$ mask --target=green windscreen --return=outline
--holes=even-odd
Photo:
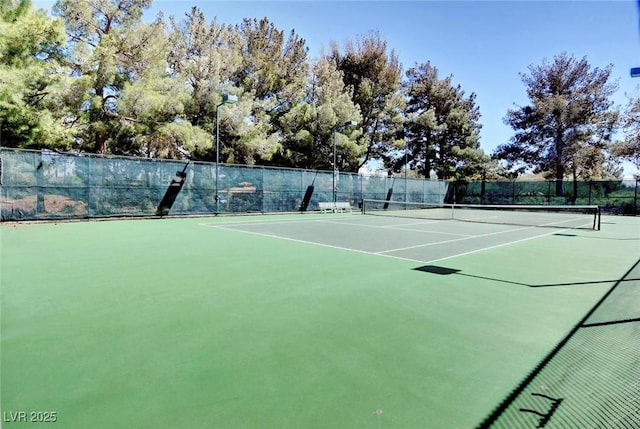
[[[139,216],[154,216],[158,211],[158,207],[176,175],[185,168],[188,161],[150,159],[100,155],[61,153],[47,150],[39,151],[4,149],[0,151],[0,176],[2,186],[0,190],[0,212],[3,220],[13,220]],[[319,202],[333,202],[335,188],[336,201],[347,202],[358,208],[363,198],[385,198],[390,187],[394,189],[394,197],[404,200],[442,202],[448,191],[448,182],[406,178],[399,181],[386,176],[370,176],[341,172],[334,178],[332,172],[257,166],[190,162],[185,171],[184,182],[168,214],[173,215],[189,215],[223,213],[270,213],[298,211],[307,188],[313,184],[314,190],[307,207],[311,211],[319,209]]]
[[[308,207],[309,211],[319,210],[319,202],[337,201],[350,203],[352,207],[359,207],[364,199],[383,200],[399,203],[453,203],[495,205],[600,206],[603,212],[617,214],[638,214],[638,180],[564,182],[559,190],[555,182],[539,181],[454,182],[399,176],[339,172],[334,179],[333,172],[260,166],[221,164],[191,161],[187,169],[184,183],[168,215],[182,215],[224,213],[273,213],[298,211],[307,189],[313,185]],[[0,148],[0,216],[2,220],[55,219],[91,218],[121,216],[154,216],[161,201],[177,172],[185,168],[186,160],[167,160],[73,153],[63,153],[47,150],[38,151]]]

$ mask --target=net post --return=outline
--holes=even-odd
[[[599,205],[598,204],[596,209],[597,225],[597,230],[599,231],[601,228],[601,209]]]
[[[638,215],[638,186],[640,182],[640,177],[636,176],[635,184],[634,199],[634,208],[633,213],[634,215]]]

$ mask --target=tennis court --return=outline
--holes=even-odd
[[[3,427],[41,427],[45,424],[28,421],[32,412],[55,413],[57,427],[74,428],[487,428],[630,428],[639,426],[640,293],[640,218],[603,215],[600,230],[594,229],[591,215],[563,224],[534,213],[538,227],[518,220],[488,224],[478,219],[497,215],[475,214],[465,222],[442,219],[416,219],[391,209],[392,216],[366,216],[346,213],[1,225],[2,313],[2,395]]]

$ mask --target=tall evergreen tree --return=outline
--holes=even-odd
[[[49,104],[60,78],[62,52],[65,41],[64,27],[62,21],[50,18],[44,10],[34,10],[30,0],[1,0],[0,5],[0,141],[3,146],[16,147],[46,147],[69,148],[72,142],[70,134],[62,127],[59,112],[49,109]]]
[[[159,51],[148,47],[162,39],[162,24],[160,19],[150,24],[143,24],[142,19],[143,11],[150,6],[152,0],[94,0],[83,2],[71,0],[58,0],[54,7],[54,13],[63,18],[66,25],[70,48],[66,57],[72,71],[66,96],[66,103],[71,113],[71,121],[83,150],[93,151],[101,153],[118,152],[118,142],[123,123],[122,110],[122,92],[125,87],[143,76],[148,65],[154,61],[151,57]]]
[[[186,118],[195,126],[199,126],[213,133],[214,127],[212,120],[215,114],[215,104],[220,102],[222,93],[238,92],[238,88],[227,83],[232,75],[238,72],[241,66],[242,60],[239,46],[241,42],[232,26],[221,24],[215,19],[208,24],[204,14],[198,7],[193,7],[181,21],[171,16],[170,41],[172,48],[168,53],[168,60],[171,73],[178,83],[185,86],[188,90],[190,98],[185,109]]]
[[[624,112],[622,120],[622,127],[624,134],[624,140],[616,143],[612,149],[613,155],[618,158],[631,162],[636,168],[636,175],[640,177],[640,95],[633,97],[629,97],[628,103]]]
[[[304,81],[309,67],[307,59],[308,48],[305,41],[293,29],[286,38],[284,33],[265,17],[259,20],[246,18],[241,25],[235,27],[240,36],[241,50],[243,60],[241,68],[236,72],[232,78],[238,86],[244,88],[246,92],[250,92],[258,100],[265,102],[263,107],[270,112],[286,109],[296,102],[304,86]]]
[[[309,68],[306,41],[293,30],[287,35],[266,17],[259,20],[246,18],[236,29],[240,42],[240,51],[242,55],[242,65],[231,77],[231,81],[252,101],[250,109],[244,113],[243,132],[238,134],[235,157],[239,161],[250,163],[268,163],[281,144],[281,137],[286,131],[282,122],[283,116],[302,100],[304,95],[305,81]]]
[[[195,6],[182,23],[172,19],[172,50],[169,61],[173,76],[187,87],[191,95],[186,108],[186,117],[192,124],[220,137],[220,160],[224,162],[253,164],[257,163],[268,163],[280,146],[280,139],[283,132],[279,118],[302,98],[307,65],[305,41],[292,31],[288,37],[266,18],[261,20],[245,19],[242,24],[234,26],[220,24],[215,20],[210,24],[206,23],[204,14]],[[229,93],[239,96],[237,104],[221,107],[223,93]],[[215,152],[211,150],[198,155],[200,159],[214,160]],[[220,128],[216,134],[216,111],[220,118]]]
[[[428,179],[433,170],[438,179],[449,179],[455,177],[457,170],[468,160],[473,160],[480,157],[479,148],[480,113],[475,103],[475,93],[465,98],[465,93],[459,85],[453,86],[451,75],[441,80],[438,76],[438,69],[427,62],[407,70],[405,88],[408,99],[406,113],[405,133],[409,152],[408,160],[412,169],[417,169]],[[398,158],[398,162],[403,162],[403,158]]]
[[[344,84],[351,89],[353,102],[359,107],[362,119],[359,125],[362,131],[362,144],[366,149],[358,165],[354,167],[354,172],[370,160],[379,159],[399,145],[402,132],[402,112],[404,108],[404,99],[401,92],[401,65],[394,51],[388,52],[387,44],[376,31],[358,38],[356,42],[349,41],[346,45],[343,53],[336,43],[332,43],[332,51],[329,57],[343,75]]]
[[[216,159],[214,141],[216,133],[216,108],[222,101],[223,94],[239,94],[240,89],[230,82],[230,78],[241,68],[242,58],[240,49],[241,41],[233,26],[220,23],[215,19],[208,23],[204,14],[199,8],[194,7],[180,20],[170,17],[171,27],[169,37],[172,48],[168,53],[169,70],[175,85],[185,89],[187,97],[184,101],[184,119],[196,130],[209,135],[210,145],[201,144],[194,148],[193,156],[197,159],[212,161]],[[218,110],[221,118],[220,140],[228,143],[221,148],[225,150],[219,159],[226,161],[232,148],[229,144],[233,125],[233,115],[229,112],[235,112],[239,106],[226,106]],[[241,98],[240,102],[244,105],[248,102]]]
[[[283,166],[329,170],[333,168],[333,145],[335,136],[337,167],[340,171],[354,171],[358,168],[364,149],[359,139],[361,132],[358,127],[337,127],[349,121],[359,123],[361,119],[359,110],[352,100],[352,94],[345,86],[341,72],[337,70],[335,64],[326,58],[321,58],[314,63],[309,77],[305,98],[284,114],[281,120],[283,135],[282,146],[273,160]]]
[[[563,181],[565,177],[584,178],[599,177],[605,168],[604,153],[611,140],[617,121],[617,114],[609,97],[617,88],[617,84],[609,82],[611,64],[603,69],[591,67],[586,58],[578,59],[561,52],[550,64],[546,59],[541,65],[530,65],[528,74],[521,74],[531,104],[508,111],[504,121],[516,131],[510,142],[499,146],[495,153],[496,157],[507,161],[510,167],[522,170],[530,168],[556,179],[556,196],[563,196]]]

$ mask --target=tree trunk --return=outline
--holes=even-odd
[[[556,197],[563,197],[563,180],[565,171],[563,161],[563,145],[562,141],[561,132],[556,135],[555,147],[556,149]]]
[[[576,204],[578,191],[577,171],[575,167],[574,167],[572,172],[573,174],[573,193],[571,201],[571,204],[574,205]]]
[[[427,141],[426,145],[425,158],[425,179],[429,180],[430,178],[430,174],[432,167],[432,165],[430,157],[429,143]]]
[[[563,195],[563,181],[561,175],[559,178],[557,175],[556,180],[556,197],[562,197]]]
[[[481,203],[483,204],[485,203],[486,187],[486,170],[483,170],[481,178]]]

